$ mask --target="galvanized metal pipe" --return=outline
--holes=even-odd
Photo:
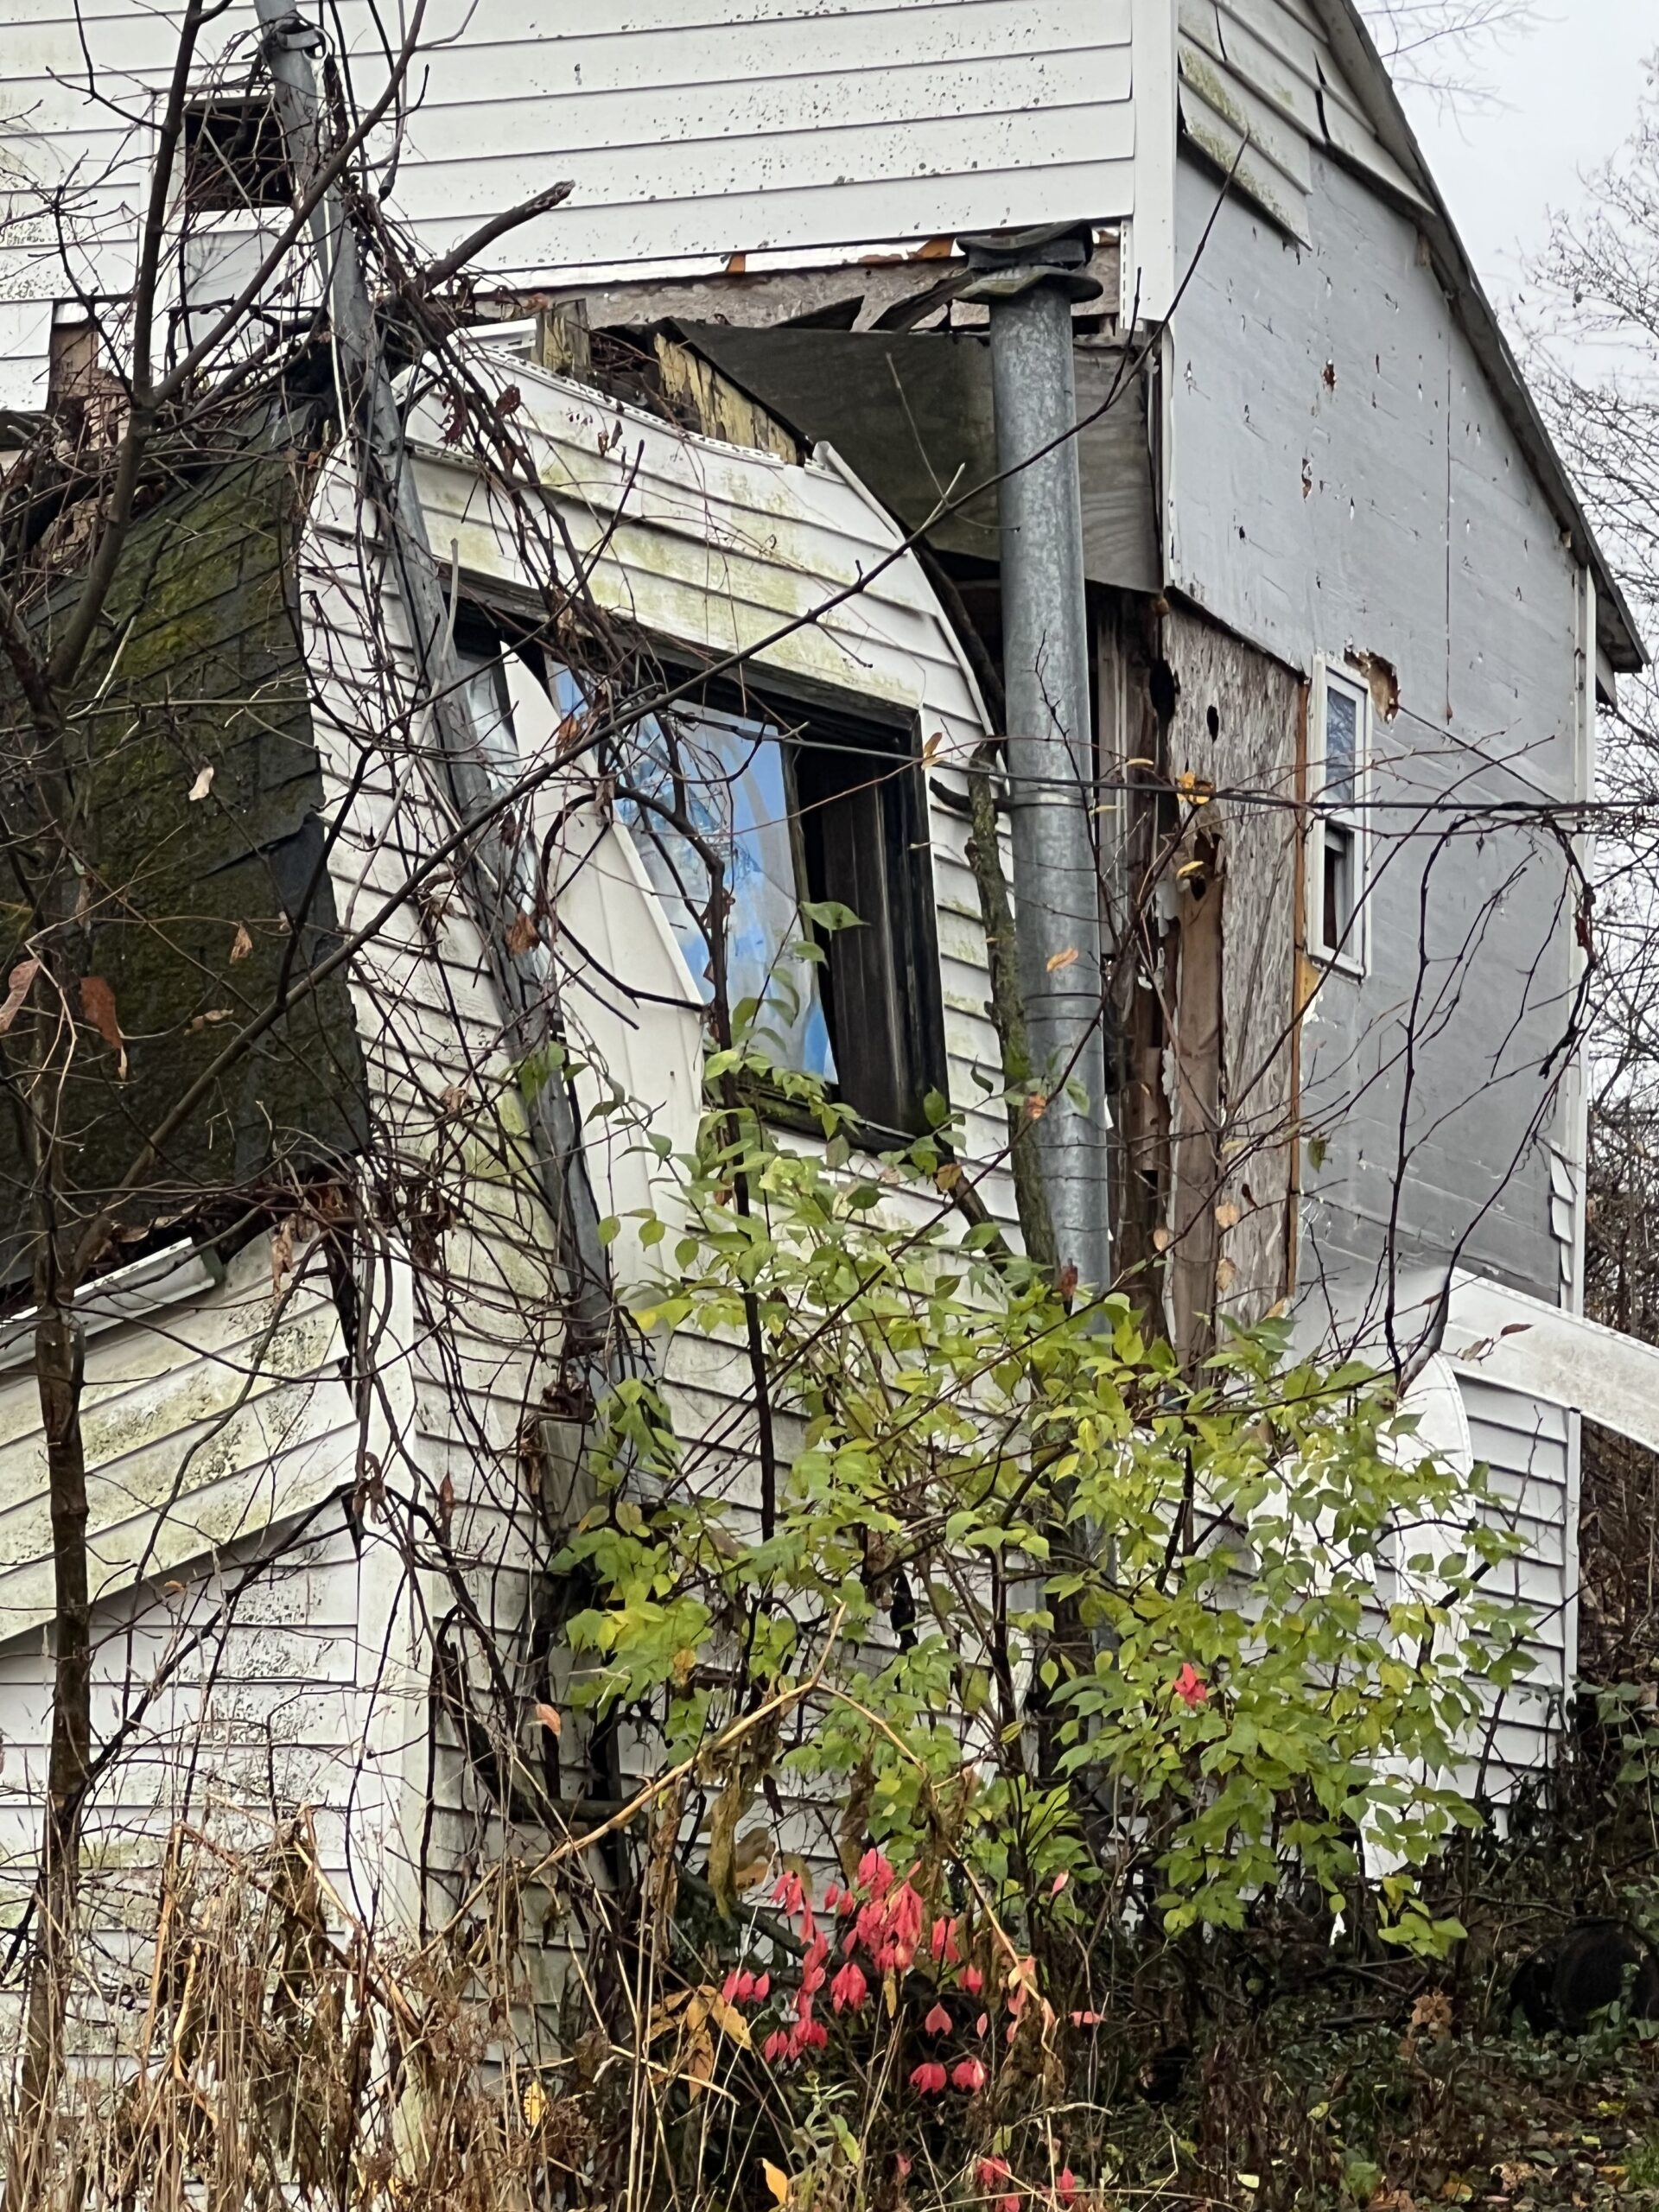
[[[341,414],[353,423],[408,628],[416,679],[416,700],[435,730],[455,810],[462,823],[486,816],[513,782],[516,764],[492,757],[474,724],[451,632],[449,611],[357,245],[338,191],[330,188],[312,213],[312,238],[341,375]],[[474,909],[510,1027],[508,1041],[530,1122],[541,1189],[554,1224],[575,1351],[595,1370],[613,1353],[608,1268],[568,1079],[550,1048],[559,1044],[553,961],[544,942],[513,925],[534,912],[537,887],[531,860],[537,843],[511,808],[483,823],[469,850],[467,874]],[[321,38],[288,0],[255,0],[277,115],[295,181],[305,192],[319,173],[319,101],[311,56]]]
[[[1057,270],[1006,267],[982,288],[988,304],[1000,505],[1003,654],[1018,968],[1037,1080],[1048,1102],[1035,1133],[1061,1270],[1075,1266],[1081,1286],[1102,1287],[1109,1281],[1109,1128],[1102,1035],[1102,964],[1094,756],[1071,326],[1072,285]]]

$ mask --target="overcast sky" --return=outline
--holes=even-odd
[[[1659,45],[1659,6],[1655,0],[1540,0],[1536,26],[1480,58],[1497,97],[1490,106],[1445,112],[1426,96],[1407,94],[1407,103],[1433,169],[1486,288],[1501,305],[1515,292],[1524,257],[1538,249],[1548,236],[1549,211],[1583,204],[1582,175],[1611,155],[1630,133],[1650,72],[1647,65]]]

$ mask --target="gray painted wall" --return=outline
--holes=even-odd
[[[1377,729],[1373,757],[1371,961],[1363,981],[1328,975],[1303,1029],[1306,1116],[1329,1141],[1322,1162],[1305,1155],[1303,1276],[1375,1270],[1395,1215],[1401,1265],[1432,1263],[1466,1233],[1465,1263],[1554,1300],[1561,1287],[1561,1250],[1551,1229],[1549,1157],[1526,1135],[1547,1095],[1540,1069],[1567,1020],[1574,958],[1567,872],[1554,838],[1535,824],[1491,827],[1492,806],[1571,797],[1580,754],[1579,572],[1474,361],[1410,224],[1359,179],[1315,153],[1309,249],[1236,199],[1224,205],[1174,324],[1170,382],[1170,580],[1221,621],[1306,673],[1317,655],[1380,654],[1399,671],[1401,711]],[[1178,197],[1184,257],[1195,252],[1220,188],[1205,171],[1183,161]],[[1562,1116],[1549,1110],[1543,1133],[1559,1137]]]

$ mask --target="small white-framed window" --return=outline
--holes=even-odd
[[[1369,950],[1368,842],[1365,816],[1371,736],[1371,698],[1365,682],[1321,659],[1316,667],[1311,706],[1308,785],[1311,825],[1308,841],[1307,940],[1313,957],[1352,974],[1365,972]]]

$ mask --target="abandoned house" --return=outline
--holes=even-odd
[[[1574,1674],[1576,1472],[1584,1418],[1659,1447],[1659,1360],[1582,1318],[1586,1103],[1575,1053],[1586,942],[1582,848],[1599,708],[1644,652],[1351,0],[710,0],[690,27],[682,6],[445,1],[366,151],[410,254],[432,255],[559,181],[569,192],[474,254],[461,332],[467,409],[410,353],[385,373],[403,505],[370,512],[315,379],[156,491],[133,527],[86,681],[90,838],[111,899],[97,954],[120,1018],[87,1034],[76,1187],[96,1193],[188,1086],[202,1096],[143,1171],[129,1245],[83,1294],[99,1740],[120,1736],[89,1816],[93,1841],[214,1796],[313,1807],[340,1894],[363,1919],[419,1913],[425,1884],[463,1885],[486,1814],[464,1753],[469,1605],[512,1627],[524,1701],[556,1694],[560,1661],[539,1570],[571,1441],[564,1330],[594,1220],[620,1222],[603,1268],[621,1293],[650,1267],[630,1222],[699,1117],[711,983],[695,922],[707,853],[561,747],[629,654],[667,672],[690,761],[643,751],[704,792],[733,886],[732,995],[767,997],[781,1065],[836,1086],[880,1151],[925,1128],[930,1093],[950,1101],[988,1215],[1017,1235],[974,779],[990,768],[1015,903],[1050,898],[1063,930],[1052,1033],[1075,1037],[1056,1260],[1133,1287],[1190,1363],[1230,1324],[1289,1306],[1307,1338],[1409,1369],[1426,1434],[1452,1457],[1487,1462],[1524,1548],[1508,1573],[1537,1612],[1533,1680],[1495,1715],[1481,1788],[1541,1764]],[[122,404],[105,312],[128,296],[175,10],[77,20],[67,6],[3,29],[0,428],[14,443]],[[215,17],[196,63],[168,198],[167,345],[182,353],[253,284],[302,188],[277,88],[348,61],[355,112],[372,111],[389,70],[373,11],[262,5]],[[34,1881],[51,1667],[52,1541],[28,1315],[30,1165],[0,1134],[11,1314],[0,1324],[0,1917],[21,1914]],[[533,918],[504,948],[445,852],[465,804],[442,767],[456,726],[478,788],[536,769],[515,834],[545,870]],[[380,1539],[372,1494],[395,1462],[465,1580],[466,1599]],[[210,1079],[224,1027],[283,990],[296,950],[339,957],[230,1081]],[[574,1096],[584,1200],[556,1224],[524,1160]],[[328,1178],[390,1162],[348,1265],[326,1232]],[[1066,814],[1084,874],[1021,875],[1021,811]],[[817,967],[791,959],[804,901],[859,915]],[[999,740],[1037,711],[1058,745],[1028,789]],[[688,1424],[720,1414],[723,1380],[709,1361],[675,1370]],[[527,1014],[556,1001],[562,1059],[525,1079]],[[317,297],[311,232],[283,262],[282,315]],[[415,708],[437,596],[448,703]],[[581,578],[587,618],[549,632],[544,594]],[[563,1787],[611,1795],[568,1741]]]

